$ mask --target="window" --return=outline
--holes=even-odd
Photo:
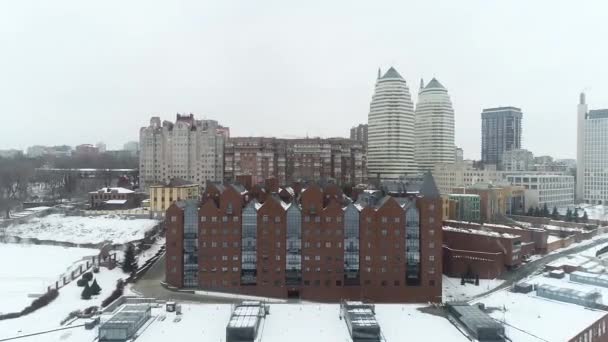
[[[206,222],[206,216],[201,216],[200,218],[201,222]]]
[[[211,247],[217,247],[217,242],[213,241],[211,244]]]
[[[383,216],[381,219],[382,223],[386,223],[387,221],[387,217]]]
[[[336,286],[342,286],[342,281],[340,280],[336,280]]]
[[[395,217],[394,220],[395,223],[399,223],[400,222],[400,218],[399,217]]]
[[[310,281],[309,280],[305,280],[304,283],[305,286],[310,286]]]
[[[371,217],[367,217],[366,220],[367,223],[371,223]]]
[[[320,261],[320,256],[318,255],[315,256],[315,261]]]
[[[228,220],[227,216],[223,216],[222,218],[222,222],[227,222]]]
[[[176,222],[177,221],[177,217],[175,216],[171,216],[171,222]]]
[[[239,217],[238,216],[234,216],[233,218],[233,222],[238,222],[239,221]]]
[[[430,255],[429,257],[429,261],[434,261],[434,255]]]
[[[429,248],[434,248],[435,247],[435,243],[434,242],[430,242],[429,244]]]
[[[331,217],[326,217],[325,220],[326,224],[327,223],[331,222]]]
[[[326,248],[331,248],[331,242],[326,242],[325,245]]]
[[[366,257],[365,255],[365,260],[367,261],[371,261],[371,256],[367,255]]]
[[[429,280],[429,286],[435,286],[435,280]]]
[[[336,222],[341,223],[342,221],[342,217],[338,216],[337,218],[336,216]]]
[[[381,232],[382,236],[387,236],[387,229],[382,229]]]
[[[308,261],[309,259],[310,261],[310,256],[306,255],[304,256],[304,260]]]
[[[429,268],[428,271],[429,274],[434,274],[435,273],[435,269],[433,268]]]
[[[304,245],[305,248],[310,248],[310,242],[305,242]]]
[[[430,224],[434,223],[434,217],[429,217],[429,223],[432,223]]]
[[[304,218],[304,222],[310,222],[310,217],[309,216],[305,216]]]
[[[280,255],[276,255],[276,260],[278,261],[282,260],[281,259]]]
[[[268,222],[268,217],[269,216],[265,215],[263,217],[263,222],[266,223]]]
[[[225,261],[229,260],[228,259],[228,256],[222,256],[222,260]]]
[[[315,218],[315,222],[318,223],[320,222],[320,217],[318,216],[316,217]]]
[[[381,260],[383,261],[387,261],[388,259],[388,257],[386,256],[381,256]]]
[[[222,247],[224,248],[228,248],[228,242],[222,242]]]
[[[212,222],[217,222],[217,217],[215,216],[212,217]]]
[[[385,280],[382,280],[381,282],[381,286],[387,286],[388,284],[389,283]]]
[[[394,281],[394,286],[400,286],[400,282],[397,280]]]
[[[234,272],[238,272],[238,267],[233,267],[232,270]]]
[[[274,220],[275,223],[280,223],[281,221],[279,216],[276,216]]]

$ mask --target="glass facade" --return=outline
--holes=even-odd
[[[419,211],[414,202],[405,211],[406,232],[405,236],[406,256],[406,283],[409,285],[420,285],[420,218]]]
[[[302,268],[301,264],[302,256],[301,222],[302,218],[301,211],[297,205],[291,205],[287,212],[286,261],[286,285],[300,285],[302,277]]]
[[[351,203],[346,209],[345,213],[344,224],[345,229],[344,236],[344,263],[345,285],[359,285],[359,272],[360,268],[359,261],[359,250],[360,252],[359,243],[359,212]]]
[[[198,210],[197,201],[191,200],[187,200],[184,210],[184,251],[183,255],[184,261],[184,270],[183,268],[184,275],[183,279],[184,287],[197,287],[198,285]]]
[[[257,257],[257,211],[253,200],[242,212],[242,233],[241,254],[242,252],[241,261],[241,285],[256,285],[257,267],[256,268]]]

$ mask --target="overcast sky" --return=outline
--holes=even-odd
[[[556,157],[575,157],[576,108],[579,91],[586,90],[590,108],[608,107],[608,27],[605,23],[608,6],[607,1],[490,1],[293,1],[216,1],[212,4],[201,1],[106,1],[20,0],[0,2],[0,148],[23,148],[36,144],[52,145],[106,142],[109,148],[120,148],[124,142],[138,139],[139,128],[148,124],[150,115],[172,120],[177,112],[191,112],[200,118],[212,118],[231,128],[231,135],[310,136],[347,136],[351,126],[366,122],[378,67],[395,66],[409,83],[415,102],[421,76],[427,81],[436,76],[449,90],[456,114],[456,144],[464,148],[465,158],[480,158],[480,111],[486,107],[512,105],[523,109],[523,146],[538,155],[547,153]]]

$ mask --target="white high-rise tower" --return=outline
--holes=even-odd
[[[577,125],[577,177],[576,196],[577,200],[592,204],[608,204],[608,109],[588,110],[584,94],[581,94],[578,108]]]
[[[421,79],[421,86],[416,106],[415,117],[416,147],[415,154],[417,163],[421,171],[432,170],[436,164],[445,163],[453,163],[455,159],[454,111],[452,105],[447,89],[439,82],[434,78],[425,86]]]
[[[413,105],[408,87],[405,80],[392,66],[382,77],[379,69],[374,95],[371,102],[368,120],[368,146],[367,157],[368,179],[374,179],[378,176],[382,179],[396,179],[407,174],[416,173],[418,169],[415,161],[414,116]]]
[[[585,121],[588,109],[584,93],[580,93],[579,102],[577,110],[577,158],[576,189],[575,196],[577,201],[583,201],[584,181],[584,153],[585,131]]]

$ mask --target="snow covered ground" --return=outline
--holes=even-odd
[[[26,238],[36,238],[42,240],[48,240],[77,243],[100,243],[106,241],[119,244],[141,239],[143,238],[145,233],[150,230],[159,223],[159,221],[150,219],[140,219],[121,217],[115,215],[93,216],[86,217],[78,216],[68,216],[61,214],[52,214],[44,217],[34,217],[22,224],[12,224],[6,228],[6,234]]]
[[[461,278],[451,278],[444,275],[442,280],[443,286],[443,302],[456,301],[467,301],[480,294],[491,290],[501,285],[505,281],[500,279],[480,279],[480,285],[469,284],[461,285]]]
[[[59,324],[72,311],[95,305],[99,305],[115,288],[116,280],[128,277],[118,268],[111,270],[105,268],[101,268],[100,272],[93,275],[102,289],[101,293],[89,300],[81,300],[80,295],[83,288],[77,286],[75,280],[59,290],[59,296],[52,302],[46,306],[28,315],[13,319],[4,320],[0,321],[0,339],[63,327]],[[54,340],[45,335],[41,335],[37,337],[20,340],[20,341],[32,341],[41,342],[51,341]],[[66,331],[56,333],[57,340],[62,340],[67,336],[73,335],[70,331]],[[84,341],[78,338],[73,341]]]
[[[35,299],[27,295],[39,295],[46,292],[47,286],[53,285],[70,266],[77,265],[85,257],[96,255],[100,252],[96,249],[70,248],[55,246],[18,244],[8,244],[0,243],[0,260],[2,260],[2,267],[0,267],[0,313],[7,313],[21,311]]]

